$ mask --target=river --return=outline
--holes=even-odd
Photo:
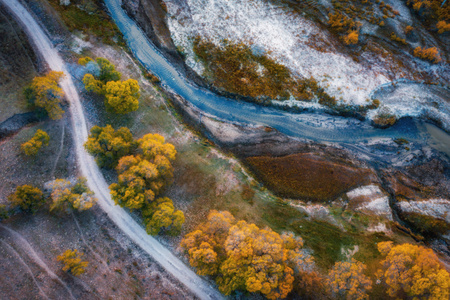
[[[381,129],[375,128],[366,122],[355,119],[318,113],[303,113],[297,114],[255,104],[225,98],[203,88],[193,85],[171,64],[148,38],[136,23],[126,13],[121,7],[120,0],[105,0],[106,5],[113,19],[122,33],[135,57],[149,70],[161,79],[162,85],[167,89],[179,95],[206,114],[220,120],[228,122],[269,126],[289,136],[296,138],[303,138],[319,142],[353,143],[366,141],[382,138],[405,138],[411,141],[426,143],[436,131],[428,131],[429,126],[417,126],[417,122],[409,121],[402,121],[387,129]],[[446,139],[450,143],[450,135],[440,132],[438,139]]]

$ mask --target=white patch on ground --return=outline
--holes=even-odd
[[[347,192],[347,196],[349,200],[349,205],[354,209],[362,212],[369,213],[384,217],[392,221],[392,213],[389,204],[389,199],[387,195],[381,190],[379,186],[375,185],[369,185],[367,186],[360,187],[351,191]]]
[[[176,45],[186,53],[188,65],[201,74],[203,70],[200,63],[196,61],[192,48],[193,37],[199,36],[219,45],[221,40],[226,38],[234,42],[242,42],[263,53],[288,67],[294,74],[309,78],[313,76],[326,91],[337,99],[349,104],[362,105],[367,104],[366,100],[373,89],[379,85],[389,81],[386,76],[373,70],[367,69],[346,56],[336,53],[335,48],[330,52],[325,53],[315,50],[306,44],[312,35],[316,35],[324,40],[330,39],[314,23],[284,8],[259,0],[165,0],[169,15],[168,22],[172,37]]]
[[[410,212],[417,213],[428,216],[445,220],[448,223],[450,223],[450,201],[446,199],[428,199],[430,200],[416,201],[402,201],[397,203],[398,208],[405,212]]]
[[[297,201],[289,201],[290,205],[295,208],[302,212],[306,213],[311,219],[320,220],[327,222],[340,228],[343,229],[343,226],[339,223],[336,220],[330,213],[329,209],[326,207],[322,205],[318,204],[307,204]]]
[[[76,53],[79,54],[86,48],[92,48],[93,45],[89,42],[83,40],[75,36],[71,36],[73,37],[72,40],[71,50]]]
[[[371,232],[383,232],[389,234],[389,235],[393,233],[392,232],[390,229],[388,229],[385,223],[380,223],[382,222],[373,225],[370,225],[366,230],[366,231]]]
[[[341,248],[341,254],[347,258],[347,260],[349,260],[359,251],[359,247],[360,246],[356,245],[351,248],[344,248],[346,247]]]

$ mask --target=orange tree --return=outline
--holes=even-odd
[[[285,298],[293,288],[294,280],[294,274],[312,267],[312,258],[301,251],[303,244],[302,239],[291,234],[280,235],[268,228],[260,229],[254,224],[250,224],[245,221],[236,221],[232,215],[228,212],[211,211],[206,222],[202,224],[194,231],[186,235],[180,244],[187,252],[191,265],[195,267],[199,275],[214,275],[220,291],[227,295],[236,290],[246,290],[253,293],[259,292],[269,299]]]
[[[386,285],[388,294],[393,297],[400,298],[425,299],[449,299],[450,295],[450,274],[444,269],[435,253],[431,249],[420,246],[408,244],[398,245],[394,246],[393,242],[383,242],[378,244],[378,249],[385,259],[382,262],[382,269],[378,270],[378,275]]]
[[[332,294],[337,298],[359,300],[368,299],[368,295],[366,291],[372,289],[372,281],[364,273],[366,266],[362,263],[353,259],[350,261],[337,262],[330,271],[328,275],[328,285]]]

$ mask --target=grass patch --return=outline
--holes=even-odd
[[[74,31],[77,30],[85,34],[91,34],[101,38],[102,42],[106,44],[113,45],[116,43],[115,39],[120,39],[121,34],[114,22],[110,18],[103,8],[103,3],[99,0],[93,0],[75,1],[66,6],[59,4],[60,0],[49,0],[49,2],[58,13],[70,31]]]

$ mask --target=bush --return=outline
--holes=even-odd
[[[416,48],[415,48],[413,53],[415,57],[418,57],[425,60],[428,60],[433,63],[439,63],[441,60],[441,58],[438,51],[436,47],[427,48],[423,48],[423,50],[420,46]]]
[[[44,202],[44,198],[43,193],[39,188],[34,187],[30,185],[23,185],[17,187],[15,192],[7,197],[13,206],[19,206],[22,210],[26,211],[30,211],[34,213]]]
[[[24,153],[25,155],[29,156],[33,156],[37,154],[43,145],[44,146],[48,146],[50,138],[48,134],[45,131],[38,129],[34,135],[30,140],[26,142],[21,145],[21,149]]]
[[[350,45],[357,44],[358,42],[358,38],[359,36],[357,31],[355,30],[351,30],[344,38],[344,40],[345,44]]]

